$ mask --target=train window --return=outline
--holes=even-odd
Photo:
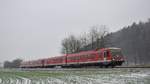
[[[120,49],[110,49],[110,52],[113,57],[114,57],[118,55],[122,56],[122,53]]]
[[[95,58],[96,54],[94,54],[93,53],[92,58]]]
[[[72,57],[68,57],[68,60],[76,60],[77,58],[73,56]]]
[[[90,59],[90,55],[86,55],[86,58],[89,59]]]
[[[88,55],[84,55],[83,58],[88,59],[93,59],[95,55],[93,54],[86,54]]]
[[[68,57],[69,60],[72,60],[72,57]]]
[[[108,57],[107,56],[107,51],[104,51],[104,58]]]
[[[80,59],[84,59],[84,55],[82,55],[81,54]]]
[[[85,60],[86,59],[89,59],[90,57],[90,55],[84,55]]]
[[[106,58],[109,54],[109,52],[108,51],[104,51],[104,58]]]
[[[76,56],[77,60],[80,60],[80,56]]]

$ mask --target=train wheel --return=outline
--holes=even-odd
[[[108,68],[114,68],[114,66],[113,65],[109,65]]]
[[[99,68],[103,68],[103,66],[101,65],[99,65]]]
[[[116,66],[112,65],[111,68],[114,68]]]
[[[106,65],[105,64],[105,68],[108,68],[110,66]]]

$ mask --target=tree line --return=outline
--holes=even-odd
[[[21,59],[16,59],[12,61],[5,61],[4,64],[4,68],[19,68],[20,65],[22,61]]]
[[[127,63],[132,64],[150,64],[150,36],[150,18],[147,22],[143,22],[135,23],[135,21],[132,25],[125,27],[122,29],[116,32],[108,34],[105,38],[105,39],[109,40],[107,44],[107,47],[113,46],[122,48],[124,56],[126,57]]]

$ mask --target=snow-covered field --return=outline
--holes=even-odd
[[[120,68],[115,68],[113,69],[92,69],[68,70],[61,70],[41,71],[35,70],[37,71],[30,71],[12,70],[0,70],[0,84],[150,84],[150,69],[143,68],[145,69],[137,68],[132,69]]]

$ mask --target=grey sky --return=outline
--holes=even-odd
[[[17,58],[21,58],[27,60],[42,58],[58,55],[60,54],[61,46],[61,40],[65,37],[71,34],[79,35],[81,33],[85,31],[85,32],[89,30],[89,27],[97,24],[102,25],[106,25],[110,30],[111,31],[116,31],[125,26],[132,24],[132,22],[145,21],[149,18],[150,18],[150,0],[0,0],[0,62],[2,62],[6,60],[11,60]]]

